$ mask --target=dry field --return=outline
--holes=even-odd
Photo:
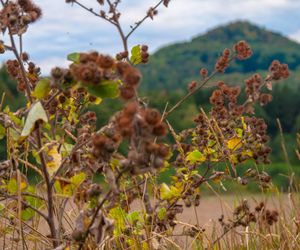
[[[299,202],[299,196],[293,196],[292,200],[289,194],[279,195],[252,195],[246,194],[244,195],[224,195],[220,196],[216,195],[212,196],[207,196],[203,195],[199,207],[192,206],[184,209],[183,213],[177,218],[177,229],[174,236],[169,237],[172,247],[171,249],[206,249],[203,247],[195,246],[195,242],[193,238],[181,235],[182,229],[184,228],[188,228],[192,225],[197,225],[206,230],[202,235],[203,243],[209,250],[209,242],[211,242],[224,232],[223,231],[218,220],[222,214],[226,220],[232,218],[233,210],[242,200],[247,199],[252,210],[260,202],[264,202],[267,208],[278,210],[282,220],[289,220],[290,216],[293,216],[295,205],[293,201]],[[230,245],[225,245],[231,240],[236,239],[236,235],[245,235],[245,228],[239,227],[226,234],[222,239],[216,249],[231,249]],[[13,235],[7,235],[5,241],[5,248],[4,246],[3,237],[0,238],[0,249],[23,249],[20,243],[18,243],[16,239],[11,241]],[[67,231],[71,231],[72,226],[67,224],[67,220],[70,221],[74,220],[78,213],[76,206],[70,205],[66,208],[69,210],[68,214],[68,218],[65,222]],[[42,242],[47,243],[45,244],[33,244],[28,242],[29,248],[39,250],[48,249],[47,239],[40,236]],[[140,201],[136,201],[132,204],[131,211],[138,210],[142,207]],[[45,233],[48,231],[44,223],[40,223],[38,233]],[[287,223],[293,223],[292,219],[291,221],[287,221]],[[280,214],[280,211],[284,211],[284,214]],[[296,244],[300,244],[299,239]],[[13,237],[17,237],[15,233]],[[247,249],[254,249],[252,248],[244,248]],[[34,234],[38,237],[40,235]]]

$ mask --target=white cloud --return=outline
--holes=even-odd
[[[41,73],[44,75],[48,75],[52,68],[53,68],[57,66],[60,67],[67,67],[67,66],[70,62],[67,61],[65,57],[48,57],[47,59],[41,60],[36,61],[41,69]]]

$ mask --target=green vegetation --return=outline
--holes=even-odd
[[[145,90],[162,89],[167,90],[184,89],[187,84],[190,80],[195,80],[199,75],[199,69],[205,67],[211,72],[217,59],[220,55],[221,48],[231,48],[233,43],[241,40],[245,40],[250,43],[254,53],[249,60],[233,62],[226,72],[225,80],[237,80],[242,79],[240,76],[250,75],[255,72],[260,71],[267,70],[271,62],[276,59],[280,61],[288,64],[293,76],[289,81],[289,85],[299,85],[300,74],[296,73],[300,65],[300,45],[277,33],[271,32],[246,22],[236,22],[228,25],[219,27],[195,38],[188,42],[178,43],[159,49],[150,59],[150,64],[141,67],[144,78],[142,88]],[[240,82],[232,82],[232,84],[237,84]],[[285,48],[279,51],[278,48]]]

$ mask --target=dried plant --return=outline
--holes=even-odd
[[[177,218],[187,206],[200,206],[200,186],[207,183],[231,179],[245,185],[252,179],[264,187],[270,184],[270,177],[251,168],[241,176],[237,175],[236,169],[240,163],[251,160],[257,163],[268,163],[271,150],[268,145],[267,126],[263,120],[255,116],[255,104],[265,105],[272,100],[271,87],[274,82],[289,77],[288,66],[275,60],[270,67],[270,74],[264,77],[257,74],[246,80],[246,99],[241,102],[241,88],[220,81],[209,99],[213,109],[206,113],[201,108],[193,128],[175,132],[167,117],[197,91],[201,90],[209,81],[226,70],[234,60],[245,60],[253,54],[250,47],[244,40],[235,44],[232,49],[226,48],[216,63],[214,71],[210,73],[205,69],[199,70],[202,80],[189,83],[187,93],[173,106],[162,112],[152,108],[139,97],[138,90],[143,76],[135,65],[146,64],[150,59],[147,45],[138,45],[128,49],[128,39],[146,20],[155,18],[161,5],[168,6],[170,0],[162,0],[146,11],[144,18],[133,24],[129,33],[125,34],[120,19],[119,5],[122,1],[98,0],[99,10],[92,9],[77,0],[66,0],[69,4],[77,6],[106,21],[118,30],[124,50],[111,57],[95,51],[69,54],[68,58],[72,63],[66,68],[53,67],[50,77],[45,78],[40,75],[40,69],[23,50],[22,38],[30,29],[30,25],[41,17],[42,11],[30,0],[7,1],[1,0],[0,23],[3,35],[10,37],[8,44],[1,40],[0,52],[13,51],[15,58],[6,62],[7,71],[17,82],[17,89],[27,97],[27,105],[13,113],[8,106],[0,111],[1,133],[6,137],[8,158],[0,164],[1,185],[0,190],[1,205],[0,210],[1,221],[0,234],[4,240],[11,239],[24,249],[168,249],[179,246],[172,238],[179,222]],[[271,225],[278,220],[278,212],[266,210],[263,204],[252,212],[245,201],[234,213],[234,219],[227,223],[220,219],[224,232],[215,240],[208,243],[214,245],[231,230],[240,226],[247,227],[252,222]],[[112,115],[109,123],[99,129],[96,128],[97,114],[88,110],[91,104],[99,105],[107,98],[119,98],[123,100],[123,109]],[[171,184],[158,184],[157,178],[160,173],[168,168],[175,168],[176,172],[172,178]],[[197,239],[205,232],[199,225],[182,230],[182,234]],[[40,178],[39,184],[31,184],[27,177],[29,168]],[[95,182],[95,176],[105,176],[103,183]],[[165,139],[168,134],[174,137],[174,145]],[[141,201],[142,207],[136,210],[135,200]],[[199,165],[206,170],[201,176],[198,170]],[[120,145],[127,145],[126,152],[120,150]],[[223,170],[215,167],[221,164]]]

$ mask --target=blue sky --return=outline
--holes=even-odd
[[[283,34],[295,40],[300,42],[300,0],[171,0],[169,8],[160,7],[158,16],[153,21],[149,20],[131,37],[130,45],[147,43],[152,51],[167,44],[187,40],[216,26],[235,20],[247,20]],[[34,0],[43,10],[43,19],[31,26],[24,38],[25,50],[29,52],[33,61],[41,66],[43,74],[47,74],[54,65],[63,66],[67,64],[66,57],[68,53],[95,49],[103,53],[114,54],[121,50],[118,34],[108,24],[75,5],[66,4],[64,0]],[[123,0],[119,7],[123,13],[121,19],[124,29],[128,31],[130,25],[144,16],[149,7],[154,5],[158,0]],[[81,0],[81,2],[99,11],[97,0]],[[5,60],[10,55],[2,56],[1,61]]]

